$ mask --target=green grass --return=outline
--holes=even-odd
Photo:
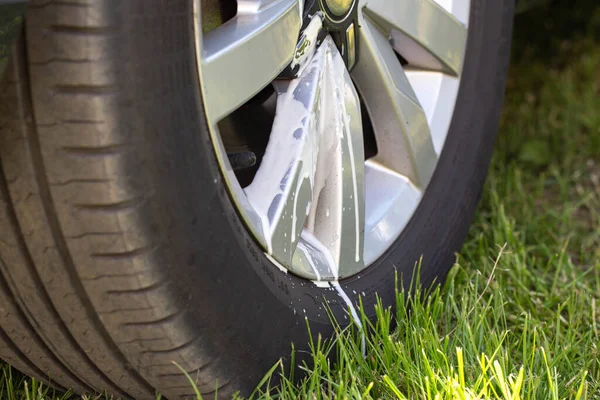
[[[398,295],[396,311],[377,307],[378,318],[367,334],[367,358],[362,358],[359,332],[354,328],[338,332],[333,343],[313,343],[313,366],[299,383],[284,377],[279,386],[271,387],[268,382],[281,371],[276,364],[253,398],[325,399],[600,399],[600,47],[593,42],[600,36],[600,8],[595,0],[576,2],[565,0],[517,16],[513,57],[499,139],[482,200],[471,232],[444,286],[436,289],[427,297]],[[0,382],[0,399],[51,398],[55,393],[5,367]],[[336,362],[327,361],[327,352],[337,353]]]

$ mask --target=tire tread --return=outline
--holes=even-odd
[[[123,160],[136,156],[136,147],[109,111],[123,96],[112,70],[113,55],[100,49],[110,47],[118,34],[107,21],[112,19],[109,2],[33,1],[28,11],[24,37],[15,47],[0,109],[0,167],[5,167],[6,188],[0,187],[0,195],[6,198],[5,208],[15,216],[12,220],[0,219],[0,230],[22,235],[20,249],[32,254],[28,268],[19,268],[15,258],[2,262],[6,253],[0,245],[0,263],[11,266],[0,270],[13,275],[18,268],[37,289],[25,288],[22,277],[11,279],[18,288],[8,291],[0,284],[0,295],[17,300],[27,292],[27,298],[4,305],[11,313],[0,316],[0,355],[25,372],[80,393],[105,390],[118,397],[146,399],[155,398],[154,384],[170,399],[193,394],[186,378],[172,362],[177,363],[192,375],[202,369],[204,377],[198,385],[202,392],[215,392],[213,359],[197,359],[204,345],[202,337],[187,328],[187,304],[162,301],[171,296],[169,278],[148,264],[160,244],[141,231],[136,221],[153,189],[132,180],[123,167]],[[16,332],[27,332],[22,342],[14,342]],[[99,68],[108,72],[94,74]],[[26,314],[23,304],[32,310]],[[20,254],[22,264],[27,254]],[[46,323],[39,324],[41,314]]]

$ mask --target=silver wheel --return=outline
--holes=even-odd
[[[383,254],[398,237],[415,211],[432,176],[445,140],[456,100],[465,51],[470,0],[360,0],[357,4],[347,1],[320,1],[322,9],[303,20],[304,2],[299,0],[237,0],[237,16],[210,32],[203,32],[198,0],[196,6],[197,55],[206,115],[217,156],[232,198],[246,224],[269,258],[283,269],[313,280],[335,280],[358,273]],[[241,184],[230,162],[218,124],[270,85],[275,91],[264,103],[274,105],[275,113],[267,146],[258,168],[248,184]],[[375,151],[364,152],[365,126],[374,132]],[[277,79],[287,74],[291,69],[295,79]],[[338,30],[327,36],[329,26]]]

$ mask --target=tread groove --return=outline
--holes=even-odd
[[[167,280],[162,280],[164,281],[159,281],[152,284],[148,286],[143,287],[134,289],[120,290],[107,290],[106,293],[110,295],[117,295],[138,294],[149,293],[161,287],[166,286],[171,282]]]
[[[70,239],[82,239],[86,237],[93,236],[106,237],[125,234],[128,231],[121,231],[117,232],[86,232],[76,235],[65,235],[65,238]]]
[[[94,258],[119,261],[137,257],[151,252],[156,249],[156,246],[146,246],[138,248],[131,250],[122,252],[108,253],[92,253],[90,257]]]
[[[134,148],[132,145],[126,144],[113,144],[115,145],[110,145],[98,147],[85,147],[81,146],[73,147],[75,146],[61,148],[62,152],[69,156],[99,156],[101,157],[113,155],[120,155]]]
[[[68,85],[63,84],[63,85],[53,85],[53,91],[58,94],[75,95],[87,95],[92,96],[107,95],[116,93],[118,90],[115,86],[111,85]]]
[[[230,380],[219,386],[217,382],[218,387],[214,390],[207,392],[200,393],[204,396],[207,396],[215,394],[217,394],[219,390],[221,390],[225,388],[231,384],[233,382]]]
[[[148,354],[167,354],[180,351],[180,350],[184,350],[192,346],[192,345],[201,337],[197,336],[188,341],[171,349],[155,350],[149,350],[140,352],[140,356],[142,356]],[[172,363],[168,363],[170,364],[164,364],[165,365],[172,365]],[[162,364],[157,364],[153,366],[162,365],[164,365]]]
[[[29,8],[38,9],[43,9],[48,7],[59,6],[79,7],[84,8],[89,8],[89,5],[78,2],[71,2],[63,0],[59,1],[52,0],[44,2],[39,1],[31,2],[28,5]]]
[[[114,32],[114,28],[110,27],[90,27],[74,25],[62,24],[52,24],[47,27],[48,30],[54,33],[62,33],[80,35],[106,35],[110,34]]]
[[[60,187],[67,186],[73,184],[89,184],[106,183],[110,183],[114,181],[111,179],[97,178],[99,179],[93,179],[89,178],[91,179],[70,179],[66,181],[51,183],[50,186],[53,187]]]
[[[55,58],[51,58],[44,61],[34,61],[30,62],[30,65],[35,66],[47,66],[55,63],[76,64],[84,64],[94,62],[94,60],[85,58],[81,59],[77,59]]]
[[[142,273],[143,275],[143,271],[138,271],[138,272],[122,274],[102,274],[94,277],[86,278],[82,278],[82,280],[89,281],[94,281],[103,279],[122,278],[128,278],[139,277]]]
[[[81,211],[94,212],[98,212],[111,213],[123,211],[133,211],[139,207],[144,202],[144,198],[140,197],[136,197],[131,199],[126,200],[112,203],[98,204],[76,204],[73,206]]]
[[[58,126],[62,124],[85,125],[97,125],[106,123],[106,121],[102,120],[89,120],[81,119],[83,120],[75,119],[62,119],[58,121],[60,122],[44,123],[38,123],[37,126],[45,128]]]
[[[177,319],[181,315],[187,312],[187,307],[179,309],[175,312],[165,317],[160,318],[152,321],[144,321],[128,322],[121,325],[123,326],[127,326],[131,327],[136,326],[144,326],[159,325],[169,323]],[[191,344],[191,341],[170,350],[170,352],[180,347],[184,347],[187,345]],[[197,339],[197,337],[192,340],[192,341]]]
[[[75,119],[63,119],[59,122],[66,124],[91,124],[95,125],[99,124],[103,124],[106,122],[103,120],[95,120]]]
[[[130,312],[150,311],[154,311],[156,309],[153,307],[142,307],[140,308],[120,308],[108,311],[102,311],[97,313],[100,315],[107,316],[115,313]],[[125,343],[131,343],[139,341],[139,339],[135,339],[131,341],[121,341],[117,342],[120,344]]]
[[[218,362],[220,359],[220,357],[215,357],[203,365],[193,369],[192,372],[195,373],[201,372],[203,370],[209,367],[214,363]],[[181,377],[181,373],[164,373],[155,375],[159,378],[180,377]]]

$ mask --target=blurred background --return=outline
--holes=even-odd
[[[584,264],[598,263],[600,257],[600,2],[596,0],[522,0],[519,6],[521,12],[515,18],[512,57],[505,97],[504,109],[486,195],[496,186],[504,186],[504,192],[497,193],[515,218],[530,225],[524,234],[532,241],[543,241],[545,236],[553,237],[555,243],[560,238],[568,238],[570,254]],[[482,205],[482,212],[491,205],[487,196]]]

